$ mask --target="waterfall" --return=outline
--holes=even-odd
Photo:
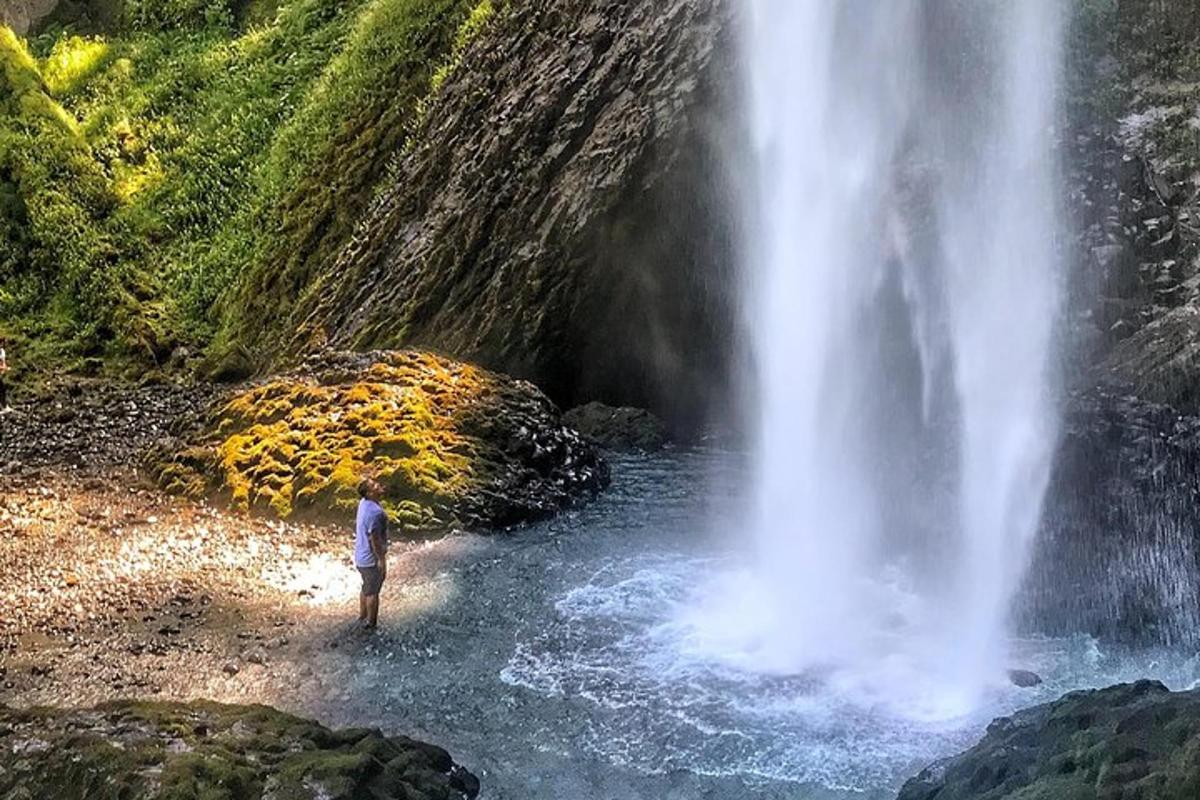
[[[1008,613],[1036,532],[1057,433],[1052,350],[1061,272],[1056,240],[1058,175],[1053,140],[1057,115],[1062,8],[1053,0],[751,0],[746,43],[757,182],[748,258],[747,320],[756,357],[757,461],[751,520],[757,556],[748,592],[727,627],[750,630],[724,645],[758,669],[819,672],[847,689],[892,696],[908,691],[913,714],[947,715],[963,712],[1005,668]]]

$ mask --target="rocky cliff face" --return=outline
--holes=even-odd
[[[736,216],[730,213],[727,151],[734,73],[729,61],[732,5],[718,0],[556,0],[547,3],[511,5],[472,44],[427,111],[417,136],[346,251],[328,272],[310,277],[278,273],[264,276],[250,294],[269,298],[290,281],[301,283],[303,299],[283,330],[282,353],[295,354],[329,344],[348,348],[425,345],[534,381],[562,405],[596,399],[657,409],[675,428],[699,425],[728,385],[729,343],[735,340],[731,295]],[[251,318],[261,312],[251,298],[245,305]]]
[[[1200,203],[1200,7],[1157,0],[1076,3],[1068,75],[1068,187],[1077,235],[1070,252],[1074,267],[1070,283],[1068,402],[1065,428],[1021,611],[1031,627],[1052,632],[1087,631],[1105,637],[1169,643],[1193,643],[1200,634],[1200,609],[1194,588],[1200,583],[1200,532],[1194,517],[1200,493],[1200,422]]]
[[[1200,103],[1200,9],[1192,4],[1165,3],[1158,0],[1128,0],[1120,3],[1082,3],[1078,12],[1075,63],[1072,70],[1072,191],[1081,238],[1073,293],[1084,318],[1085,349],[1096,369],[1087,382],[1124,385],[1145,401],[1168,404],[1188,413],[1200,412],[1200,350],[1196,349],[1200,325]]]
[[[1200,638],[1200,528],[1195,511],[1200,498],[1200,419],[1132,396],[1095,389],[1073,398],[1045,509],[1044,520],[1019,610],[1028,628],[1044,633],[1068,635],[1084,632],[1112,640],[1193,646]]]

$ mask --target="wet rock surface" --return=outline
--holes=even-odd
[[[643,409],[625,407],[615,408],[596,401],[567,411],[564,415],[564,423],[583,434],[589,440],[606,449],[622,452],[656,452],[667,444],[667,434],[663,423],[651,413]]]
[[[1200,419],[1167,406],[1141,400],[1128,387],[1124,393],[1109,388],[1080,393],[1071,399],[1044,509],[1042,530],[1034,549],[1024,590],[1018,596],[1020,614],[1029,629],[1058,636],[1084,632],[1106,639],[1143,644],[1194,645],[1200,625],[1200,598],[1194,588],[1200,584],[1200,525],[1194,512],[1200,500]]]
[[[353,798],[428,798],[432,800],[460,800],[477,796],[480,783],[440,748],[368,729],[333,730],[262,706],[233,706],[202,702],[189,704],[120,702],[74,711],[43,709],[11,710],[0,706],[0,755],[0,796],[33,800],[67,800],[100,797],[168,797],[180,800],[229,800]]]
[[[1072,134],[1064,144],[1069,156],[1068,190],[1078,236],[1072,292],[1089,361],[1095,366],[1087,381],[1129,385],[1142,400],[1171,405],[1187,413],[1200,413],[1200,355],[1196,346],[1200,300],[1200,164],[1196,148],[1196,106],[1200,98],[1200,13],[1194,5],[1135,1],[1081,8],[1072,42],[1073,64],[1069,67],[1068,96]]]
[[[357,503],[357,484],[367,473],[375,476],[385,487],[384,506],[405,529],[423,531],[458,526],[492,529],[542,519],[605,487],[609,471],[593,447],[563,424],[557,408],[531,384],[420,351],[359,353],[324,352],[311,357],[297,370],[241,390],[216,405],[196,434],[158,449],[150,461],[158,483],[168,491],[194,498],[215,495],[239,508],[267,511],[284,518],[298,514],[347,516]]]
[[[984,739],[968,752],[930,766],[904,785],[897,800],[1061,800],[1065,798],[1187,800],[1200,796],[1200,769],[1195,756],[1200,750],[1200,692],[1171,693],[1161,683],[1146,681],[1095,691],[1074,692],[1052,703],[1028,709],[992,722]]]

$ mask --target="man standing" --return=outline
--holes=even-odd
[[[374,630],[377,625],[379,609],[379,595],[387,572],[386,557],[388,546],[388,523],[386,513],[380,504],[383,493],[383,487],[374,478],[366,478],[358,486],[360,501],[357,511],[354,559],[362,578],[359,621],[366,630]]]

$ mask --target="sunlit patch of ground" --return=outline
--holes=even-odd
[[[352,527],[293,524],[248,517],[169,498],[137,484],[132,473],[85,481],[55,470],[11,481],[0,496],[0,703],[12,705],[78,705],[129,696],[267,703],[289,710],[319,715],[321,709],[350,699],[348,679],[363,655],[387,650],[392,633],[453,599],[459,589],[444,569],[472,547],[470,536],[394,545],[379,635],[361,634],[355,624],[359,578],[351,563]]]

